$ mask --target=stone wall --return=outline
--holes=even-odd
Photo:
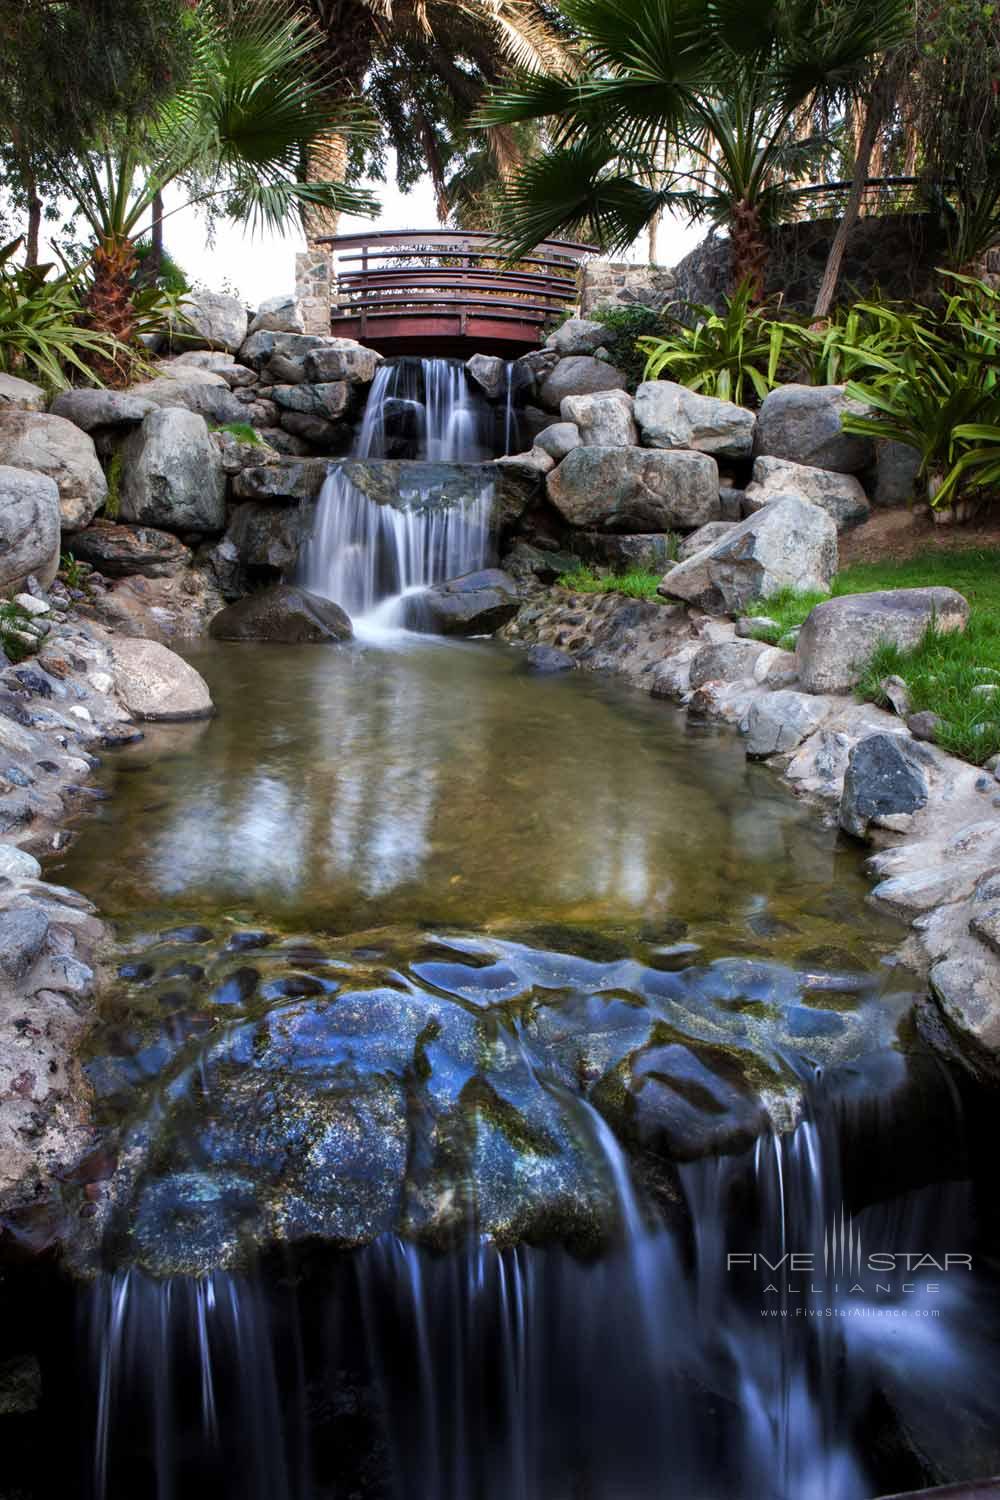
[[[301,331],[308,335],[328,336],[330,332],[331,309],[334,301],[336,283],[331,256],[322,250],[295,254],[295,300],[299,308],[303,326]]]
[[[599,260],[585,263],[580,274],[580,312],[582,317],[587,318],[595,309],[639,304],[658,308],[671,299],[675,272],[664,266]]]

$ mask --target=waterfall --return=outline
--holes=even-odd
[[[844,1111],[820,1093],[794,1132],[764,1135],[748,1153],[685,1164],[678,1171],[689,1228],[668,1224],[644,1198],[617,1139],[588,1104],[579,1118],[605,1168],[620,1221],[617,1240],[599,1257],[578,1258],[560,1247],[501,1247],[474,1235],[445,1255],[388,1235],[350,1256],[331,1256],[290,1276],[225,1274],[157,1283],[135,1271],[102,1277],[86,1296],[96,1421],[92,1500],[124,1500],[138,1494],[186,1500],[193,1479],[216,1499],[321,1500],[329,1494],[356,1493],[373,1500],[545,1500],[764,1500],[859,1500],[897,1485],[866,1469],[865,1423],[887,1424],[887,1398],[905,1431],[979,1417],[986,1425],[999,1397],[987,1300],[970,1271],[890,1273],[860,1270],[864,1252],[936,1254],[965,1244],[974,1220],[966,1183],[933,1183],[852,1209],[842,1171]],[[814,1255],[811,1272],[793,1271],[790,1256]],[[869,1131],[866,1155],[888,1144]]]
[[[400,626],[405,596],[440,581],[482,568],[489,560],[493,483],[487,476],[470,478],[471,492],[462,504],[441,503],[441,476],[432,469],[407,469],[395,504],[379,504],[363,494],[339,465],[332,467],[320,493],[314,529],[299,566],[303,586],[338,602],[355,621],[368,619],[370,627]],[[429,464],[472,464],[493,456],[488,430],[496,415],[472,386],[460,360],[426,359],[382,363],[376,374],[352,455],[357,461],[399,457],[399,446],[407,443],[412,457]],[[508,364],[503,415],[503,445],[517,438]]]

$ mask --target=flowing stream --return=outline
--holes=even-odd
[[[915,988],[890,959],[901,934],[869,908],[859,856],[721,731],[690,729],[678,714],[621,685],[583,676],[537,679],[503,646],[361,632],[351,649],[200,644],[191,653],[220,710],[210,723],[156,727],[101,771],[109,795],[58,876],[95,897],[115,925],[119,956],[85,1060],[106,1134],[105,1190],[85,1197],[79,1281],[50,1292],[53,1325],[42,1350],[47,1422],[64,1432],[30,1471],[5,1454],[13,1494],[108,1500],[858,1500],[998,1468],[993,1171],[979,1103],[922,1044],[911,1019]],[[334,470],[324,492],[306,575],[364,619],[403,591],[483,559],[485,512],[443,525],[432,504],[403,510],[369,501]],[[386,451],[390,416],[442,456],[466,456],[475,415],[460,366],[382,366],[357,451]]]

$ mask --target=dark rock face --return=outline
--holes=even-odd
[[[171,577],[191,562],[191,552],[174,535],[157,529],[98,520],[85,530],[72,536],[71,551],[77,559],[88,563],[108,577],[122,577],[138,575],[153,578]]]
[[[510,529],[542,491],[542,476],[526,474],[493,464],[443,464],[413,460],[345,460],[340,468],[347,479],[373,502],[407,511],[469,506],[482,494],[485,487],[493,487],[493,527],[499,534]]]
[[[216,640],[261,641],[287,644],[318,643],[348,640],[353,634],[349,618],[337,604],[291,585],[279,584],[246,597],[217,614],[211,622],[210,633]]]
[[[277,463],[246,469],[236,478],[232,489],[238,499],[299,503],[317,498],[329,470],[329,464],[321,459],[300,460],[293,458],[286,458]]]
[[[549,675],[573,670],[576,664],[572,656],[557,648],[544,645],[537,645],[530,648],[525,654],[525,667],[528,672],[535,675]]]
[[[455,636],[491,635],[514,617],[521,605],[517,583],[500,569],[485,569],[437,585],[412,598],[407,622],[410,628],[431,633]]]
[[[663,573],[667,568],[674,539],[670,532],[638,534],[607,534],[586,531],[571,533],[566,542],[575,555],[583,561],[611,567],[617,572],[639,569]]]
[[[900,736],[889,733],[875,733],[860,741],[851,751],[840,808],[840,826],[855,837],[865,838],[870,821],[890,816],[911,814],[927,804],[928,786],[926,777],[913,746]]]

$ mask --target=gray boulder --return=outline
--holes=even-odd
[[[646,446],[666,449],[681,448],[705,452],[721,458],[740,459],[750,458],[757,421],[753,413],[735,404],[698,394],[679,384],[668,381],[649,381],[638,385],[635,401],[635,418]]]
[[[535,436],[534,445],[550,455],[557,464],[573,449],[580,446],[582,440],[579,430],[573,422],[562,421],[547,426]]]
[[[353,632],[349,617],[336,603],[293,585],[277,584],[239,600],[214,616],[208,629],[215,639],[238,641],[257,641],[288,644],[340,642],[351,638]]]
[[[676,528],[693,529],[719,517],[718,469],[709,455],[680,451],[660,451],[631,447],[581,447],[573,449],[547,479],[548,499],[572,526],[620,532],[662,532]]]
[[[306,354],[316,349],[322,348],[333,342],[331,336],[311,335],[283,331],[263,329],[250,334],[239,350],[239,360],[254,369],[259,370],[276,354],[303,364]]]
[[[525,668],[531,675],[551,675],[574,670],[576,663],[571,655],[555,647],[537,643],[525,652]]]
[[[166,408],[153,411],[126,440],[122,449],[122,487],[121,514],[126,520],[177,531],[218,532],[225,527],[225,476],[220,453],[202,417],[183,408]]]
[[[520,606],[520,597],[516,582],[510,576],[498,569],[486,569],[465,575],[434,586],[410,598],[406,623],[414,630],[450,636],[469,636],[493,634],[514,617]]]
[[[178,655],[154,640],[116,636],[110,643],[113,661],[113,675],[116,692],[133,718],[151,721],[180,721],[209,717],[214,711],[208,688],[198,672]]]
[[[541,386],[559,361],[560,357],[556,349],[536,349],[512,362],[511,385],[514,396],[525,403],[536,398]]]
[[[573,571],[579,564],[578,559],[568,552],[546,550],[521,540],[515,543],[502,559],[502,569],[518,582],[529,582],[533,580],[548,584],[554,583],[562,575]]]
[[[193,345],[236,352],[247,337],[248,317],[247,310],[239,298],[212,292],[200,292],[183,299],[180,310],[186,323],[172,330],[171,341],[176,346]]]
[[[749,711],[746,750],[748,757],[758,759],[795,750],[801,742],[814,732],[830,714],[831,706],[827,699],[783,688],[755,700]]]
[[[744,492],[747,512],[752,513],[773,500],[779,494],[794,493],[832,514],[839,532],[862,523],[870,516],[870,506],[863,486],[855,476],[761,455],[754,462],[753,479]]]
[[[159,365],[160,372],[155,378],[135,384],[128,395],[148,401],[160,409],[181,408],[197,414],[218,424],[247,421],[246,407],[238,400],[223,377],[218,373],[192,365],[185,365],[178,360]]]
[[[710,681],[732,682],[752,678],[758,658],[770,649],[765,643],[751,640],[735,639],[702,645],[691,661],[689,679],[690,688],[695,689]]]
[[[55,480],[47,475],[5,465],[0,467],[0,595],[9,596],[23,589],[29,576],[34,575],[44,588],[53,582],[59,565],[61,516],[59,491]]]
[[[613,366],[585,355],[578,355],[560,359],[540,383],[539,398],[545,408],[554,412],[560,411],[563,399],[568,396],[593,394],[602,391],[627,388],[627,380],[624,374]]]
[[[556,350],[561,357],[577,355],[593,355],[597,349],[614,340],[614,332],[600,322],[578,318],[570,318],[545,339],[545,348]]]
[[[684,538],[677,550],[677,560],[681,562],[719,541],[733,530],[735,522],[722,520],[709,522]]]
[[[58,416],[18,410],[11,407],[0,407],[0,464],[36,472],[54,480],[58,488],[62,526],[65,531],[75,531],[87,525],[105,502],[107,495],[107,483],[92,440],[74,424]]]
[[[850,595],[824,601],[813,609],[800,629],[796,649],[802,686],[808,692],[847,692],[858,682],[867,659],[878,645],[888,642],[906,650],[917,645],[932,622],[941,633],[964,629],[969,616],[969,603],[956,591],[945,586]]]
[[[580,441],[585,446],[618,447],[633,447],[638,445],[638,432],[633,416],[633,400],[624,390],[612,390],[588,395],[568,396],[560,404],[561,424],[575,424],[578,430]]]
[[[283,410],[321,418],[328,421],[344,416],[350,401],[351,387],[345,379],[330,382],[277,385],[272,388],[272,399]]]
[[[676,540],[672,532],[636,534],[622,534],[581,531],[571,534],[566,543],[579,560],[609,567],[618,573],[636,569],[655,572],[663,572],[671,561],[671,553]]]
[[[248,336],[261,331],[287,332],[297,334],[305,333],[301,307],[292,294],[265,299],[260,305],[248,328]]]
[[[874,444],[875,450],[874,471],[868,470],[865,475],[871,502],[875,507],[884,508],[909,504],[917,497],[920,486],[919,473],[922,461],[919,451],[907,444],[887,439],[877,439]]]
[[[383,357],[354,340],[337,338],[325,345],[306,353],[303,363],[306,379],[312,383],[346,382],[350,384],[370,384]]]
[[[858,838],[866,838],[870,822],[900,815],[910,815],[926,805],[928,798],[927,778],[915,748],[908,738],[890,733],[877,732],[859,741],[850,752],[839,812],[839,822],[844,831]]]
[[[751,600],[771,595],[786,587],[802,591],[828,591],[838,563],[836,524],[826,512],[790,494],[736,525],[722,538],[672,569],[664,578],[658,591],[665,597],[681,599],[712,614],[743,613]]]
[[[816,387],[789,383],[769,393],[762,404],[758,416],[754,450],[757,455],[774,457],[809,466],[845,473],[855,473],[868,467],[874,460],[874,444],[870,438],[844,434],[841,424],[842,415],[847,411],[864,414],[867,408],[849,398],[841,385]]]
[[[506,363],[497,356],[476,353],[466,361],[465,369],[470,379],[478,385],[490,400],[497,400],[504,389],[506,381]]]
[[[103,389],[83,388],[61,392],[51,405],[52,414],[64,418],[88,433],[95,429],[109,427],[132,427],[138,425],[157,405],[151,400],[128,392]]]
[[[71,550],[75,558],[89,564],[107,577],[142,576],[152,578],[172,577],[191,563],[192,555],[189,549],[170,533],[148,527],[134,526],[98,519],[89,527],[73,536]]]
[[[44,389],[33,383],[5,372],[0,372],[0,410],[10,407],[24,411],[42,412],[46,409],[47,399]]]
[[[527,477],[533,476],[539,479],[555,467],[556,461],[543,447],[536,446],[526,452],[505,455],[493,461],[496,465],[506,470],[519,473]]]

